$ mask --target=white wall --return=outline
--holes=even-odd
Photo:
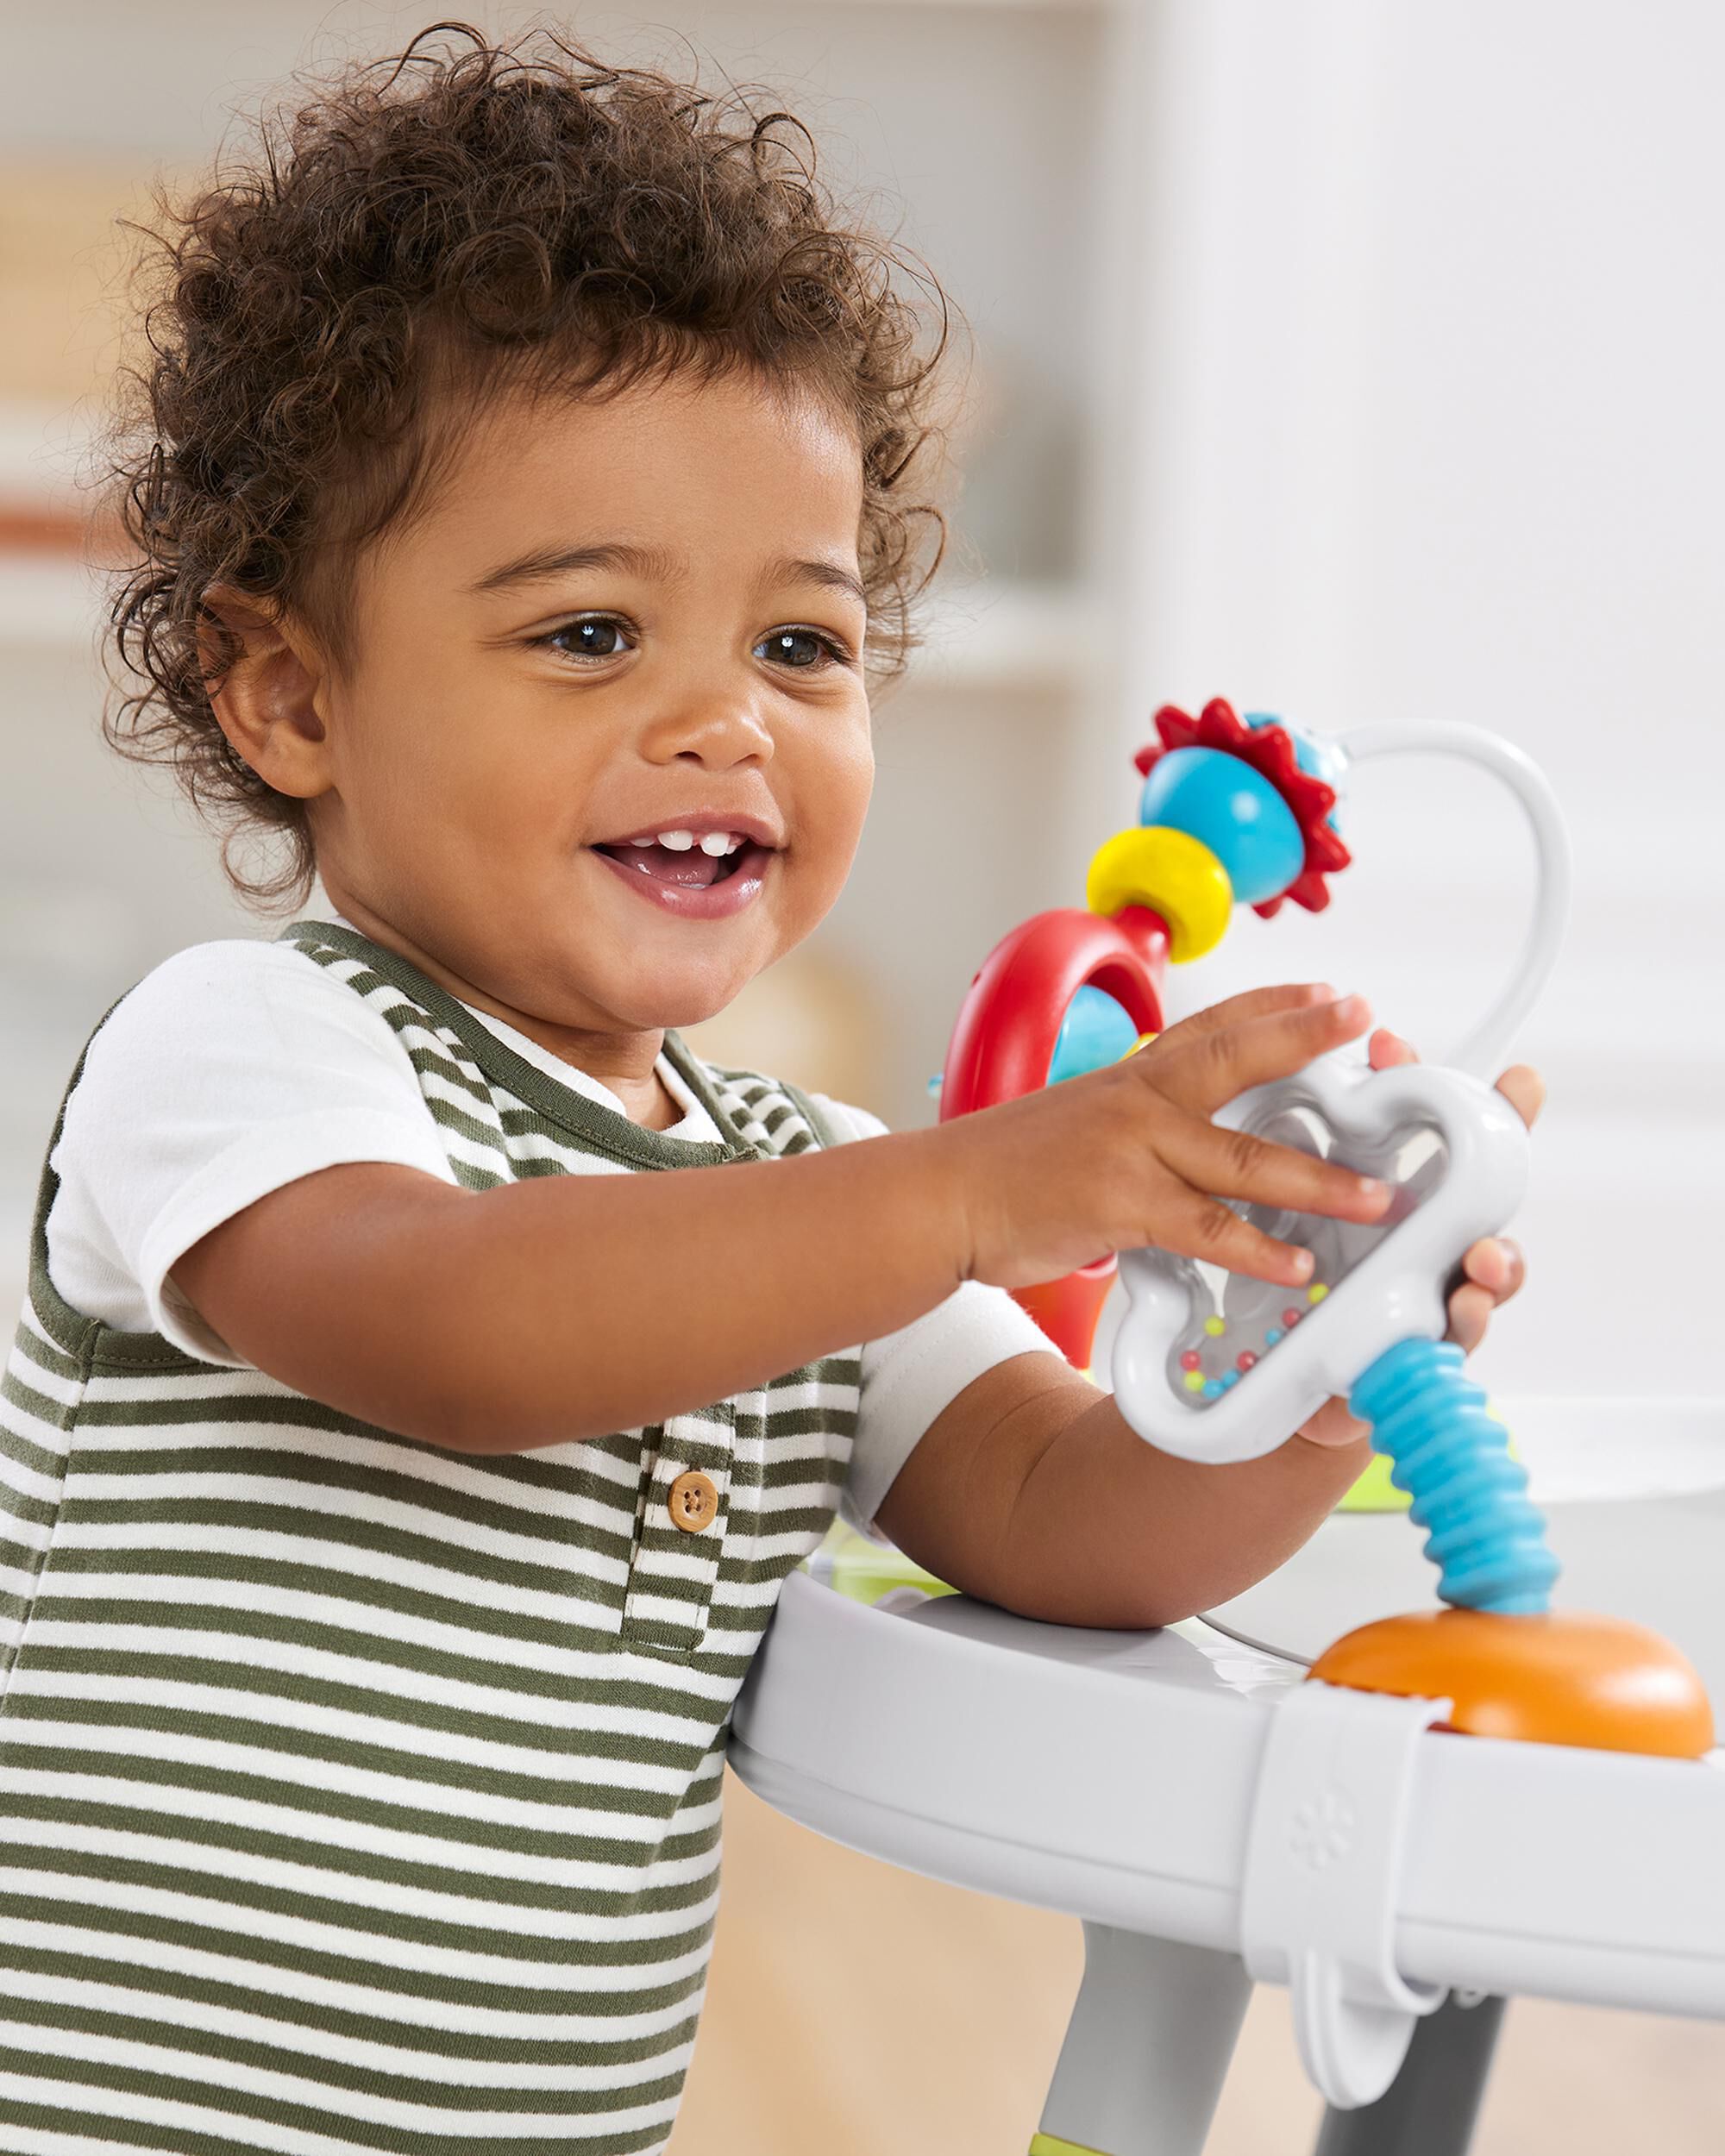
[[[1336,730],[1389,718],[1468,719],[1503,731],[1540,761],[1563,797],[1578,855],[1575,920],[1561,969],[1521,1044],[1551,1079],[1535,1194],[1521,1222],[1538,1275],[1487,1366],[1507,1388],[1719,1391],[1711,1219],[1725,1199],[1725,980],[1718,954],[1725,880],[1725,734],[1717,715],[1725,674],[1725,134],[1716,121],[1725,13],[1701,0],[1468,0],[1383,8],[1372,0],[1162,0],[1142,16],[1137,61],[1141,404],[1113,506],[1126,561],[1114,598],[1130,685],[1120,707],[1122,741],[1142,739],[1151,705],[1216,695]],[[1427,761],[1363,774],[1347,834],[1358,857],[1324,918],[1247,923],[1182,987],[1192,1000],[1266,976],[1328,977],[1359,988],[1428,1050],[1455,1036],[1506,969],[1528,891],[1525,840],[1487,786]]]

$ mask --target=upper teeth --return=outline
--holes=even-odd
[[[660,832],[656,837],[637,837],[629,843],[637,847],[646,847],[656,843],[668,849],[680,852],[692,849],[698,843],[704,853],[713,857],[726,856],[737,850],[744,842],[738,835],[720,831],[709,831],[697,841],[694,834],[686,829]]]
[[[674,854],[688,854],[688,849],[699,843],[704,854],[711,854],[717,862],[721,854],[736,854],[743,841],[732,830],[709,830],[698,841],[693,830],[662,830],[656,839],[630,839],[630,845],[662,845]]]

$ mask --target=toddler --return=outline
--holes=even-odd
[[[678,1040],[817,925],[845,881],[870,793],[869,689],[902,664],[925,555],[935,364],[891,252],[834,213],[787,122],[540,38],[511,49],[458,31],[318,90],[170,222],[124,510],[135,551],[114,617],[138,690],[110,723],[118,746],[166,759],[230,838],[273,837],[285,865],[235,885],[260,905],[306,903],[316,872],[334,915],[180,951],[122,996],[89,1039],[49,1145],[0,1427],[6,1514],[0,1621],[0,2146],[22,2155],[622,2155],[665,2147],[698,2028],[717,1898],[729,1713],[787,1576],[844,1513],[966,1592],[1057,1623],[1151,1627],[1233,1595],[1294,1551],[1364,1466],[1365,1441],[1337,1401],[1276,1452],[1223,1472],[1158,1456],[1054,1352],[1004,1291],[1146,1241],[1295,1286],[1307,1260],[1245,1224],[1229,1198],[1371,1221],[1388,1194],[1344,1169],[1213,1127],[1222,1102],[1367,1031],[1364,1007],[1318,987],[1270,988],[1186,1020],[1128,1062],[938,1129],[902,1134],[778,1076],[707,1066]],[[1500,1243],[1471,1252],[1452,1318],[1470,1346],[1521,1268]],[[1503,1081],[1530,1117],[1538,1081]]]

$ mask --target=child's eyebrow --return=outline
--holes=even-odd
[[[672,583],[687,579],[688,568],[663,549],[614,541],[573,548],[534,549],[489,571],[468,587],[474,596],[582,570],[614,570]],[[763,586],[797,581],[810,582],[842,592],[867,608],[867,593],[856,575],[839,563],[824,560],[783,557],[767,566],[761,580]]]
[[[763,586],[787,582],[812,582],[852,598],[867,610],[868,594],[857,576],[839,563],[817,559],[796,559],[783,557],[769,566],[762,578]]]
[[[662,549],[618,542],[563,548],[536,548],[492,569],[468,587],[475,596],[521,583],[541,580],[574,571],[591,569],[618,570],[664,581],[674,581],[687,572]]]

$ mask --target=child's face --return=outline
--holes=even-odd
[[[361,926],[379,922],[486,997],[561,1027],[608,1033],[693,1023],[714,1012],[820,921],[845,881],[873,782],[869,709],[861,667],[866,613],[856,581],[862,471],[856,436],[811,405],[777,401],[741,376],[705,385],[677,377],[595,404],[507,399],[463,443],[427,512],[371,550],[354,591],[353,661],[318,686],[329,785],[309,803],[320,872],[332,901]],[[658,833],[693,835],[693,845],[632,844]]]

